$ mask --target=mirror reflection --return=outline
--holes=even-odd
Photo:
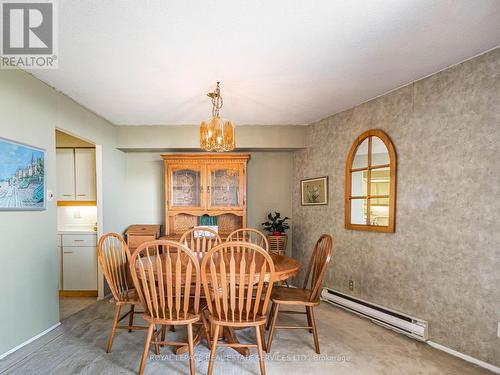
[[[352,163],[352,169],[365,168],[369,167],[368,166],[368,144],[369,140],[367,137],[359,146],[356,151],[355,156]]]
[[[388,150],[386,146],[383,141],[379,138],[375,136],[372,137],[372,144],[371,149],[372,153],[371,158],[371,166],[386,165],[390,163],[390,158]]]
[[[379,226],[389,226],[389,198],[371,198],[370,201],[370,225]]]
[[[352,172],[351,175],[351,196],[366,196],[367,194],[367,170],[363,171]]]
[[[354,224],[358,224],[365,225],[367,222],[367,200],[365,199],[352,199],[351,202],[351,223]]]
[[[390,191],[390,167],[375,169],[371,170],[370,185],[371,189],[370,191],[370,195],[375,196],[385,195],[389,195]]]

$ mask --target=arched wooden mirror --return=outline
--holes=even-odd
[[[364,132],[353,143],[350,150],[346,165],[345,217],[345,229],[387,232],[395,232],[396,179],[396,169],[397,163],[395,149],[390,139],[383,131],[375,129]]]

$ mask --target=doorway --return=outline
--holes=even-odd
[[[57,200],[57,229],[59,264],[59,296],[60,320],[65,319],[97,301],[99,294],[99,275],[97,257],[97,247],[98,231],[100,226],[98,182],[100,178],[98,171],[100,149],[93,143],[56,128],[56,169],[57,191],[55,196]]]

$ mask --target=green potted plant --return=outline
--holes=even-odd
[[[290,218],[286,217],[282,218],[280,212],[274,212],[274,216],[271,212],[267,215],[268,221],[262,223],[263,229],[270,234],[267,236],[271,253],[272,252],[276,252],[280,254],[284,254],[286,249],[287,243],[287,236],[285,233],[290,227],[286,221]]]

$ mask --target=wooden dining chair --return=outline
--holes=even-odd
[[[105,278],[111,290],[115,304],[114,317],[111,332],[108,339],[107,348],[107,353],[111,352],[116,329],[126,329],[130,332],[134,330],[146,329],[147,327],[133,325],[134,321],[134,314],[141,313],[135,310],[135,306],[141,303],[135,289],[130,275],[129,266],[130,253],[127,245],[121,236],[115,233],[106,233],[100,239],[98,245],[98,260]],[[129,316],[128,326],[118,326],[119,322]],[[130,310],[122,316],[120,316],[122,307],[127,305],[130,306]]]
[[[263,233],[256,229],[250,228],[241,228],[243,229],[238,229],[230,233],[225,242],[237,241],[242,242],[249,242],[257,245],[263,248],[267,251],[269,251],[269,245],[268,241],[266,237]]]
[[[193,228],[183,233],[179,242],[186,246],[197,255],[200,260],[205,255],[213,247],[223,242],[217,232],[209,228]]]
[[[265,235],[261,231],[251,228],[243,228],[234,231],[230,233],[226,240],[226,242],[234,241],[238,241],[247,242],[253,243],[263,248],[269,252],[271,248],[269,241]],[[285,280],[279,283],[288,286],[288,282]]]
[[[217,346],[239,348],[257,348],[258,352],[261,374],[265,375],[265,369],[263,351],[265,347],[264,334],[264,328],[266,321],[266,313],[270,298],[275,274],[274,264],[269,254],[261,247],[248,242],[234,242],[230,241],[212,248],[203,259],[201,266],[201,276],[210,315],[210,322],[214,327],[214,331],[208,370],[208,375],[212,374]],[[256,337],[256,344],[228,343],[217,343],[224,328],[229,329],[255,327]],[[264,282],[269,283],[268,287],[264,289]]]
[[[143,317],[148,324],[148,329],[139,370],[139,375],[143,374],[151,342],[155,347],[155,353],[159,354],[160,345],[177,346],[188,346],[190,362],[190,374],[195,375],[193,332],[193,324],[200,320],[200,299],[201,285],[199,261],[194,253],[188,248],[180,243],[167,240],[157,240],[141,244],[134,252],[131,257],[130,268],[133,281],[145,310]],[[187,325],[187,343],[159,339],[164,327],[173,325]],[[156,330],[156,326],[161,327]]]
[[[270,331],[266,352],[270,351],[275,329],[294,329],[301,328],[306,329],[313,334],[316,354],[320,354],[319,342],[314,313],[314,307],[320,304],[320,289],[323,278],[331,258],[333,241],[331,235],[323,234],[317,242],[313,251],[302,288],[298,288],[276,287],[273,291],[271,298],[272,304],[269,323],[267,327]],[[280,326],[276,325],[279,312],[287,314],[306,314],[308,326]],[[295,311],[278,311],[281,305],[305,307],[305,312]]]
[[[208,228],[192,228],[184,233],[181,237],[179,242],[183,244],[196,254],[196,255],[200,263],[206,253],[214,247],[218,245],[222,242],[221,238],[217,232],[212,229]],[[202,318],[206,320],[206,308],[202,312]],[[162,339],[164,339],[165,333],[165,328],[162,333]],[[207,336],[207,341],[210,342],[210,337]],[[204,294],[200,297],[204,300]],[[174,327],[170,328],[175,331]]]

